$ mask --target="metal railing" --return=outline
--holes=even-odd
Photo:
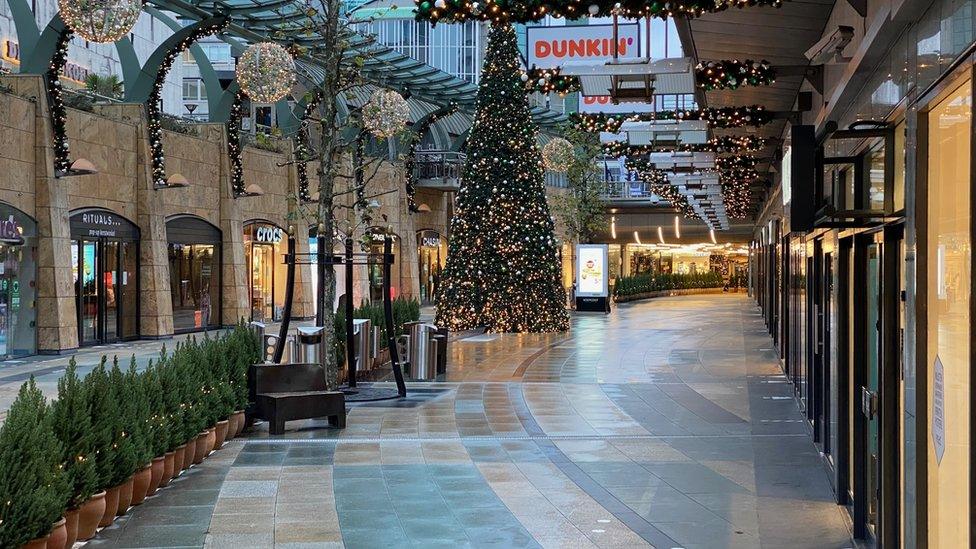
[[[615,201],[620,200],[648,200],[655,196],[652,192],[650,183],[642,181],[616,181],[610,180],[602,182],[603,188],[601,194],[601,198],[605,200]]]
[[[460,180],[462,171],[466,158],[464,153],[449,151],[427,150],[427,151],[415,151],[413,168],[415,180],[421,183],[425,180]]]

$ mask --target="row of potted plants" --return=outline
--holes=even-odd
[[[690,289],[719,288],[724,286],[725,282],[721,274],[716,272],[690,274],[671,273],[653,274],[643,274],[618,278],[614,287],[614,297],[622,297],[652,292],[673,290]]]
[[[98,527],[109,526],[133,505],[138,505],[192,465],[200,463],[212,451],[241,432],[244,426],[244,408],[248,402],[247,369],[258,357],[257,344],[242,324],[225,336],[181,343],[171,354],[164,349],[158,360],[139,372],[134,356],[127,368],[120,367],[117,358],[109,365],[105,356],[91,372],[80,378],[73,358],[58,384],[58,398],[48,403],[32,377],[22,387],[0,430],[0,547],[63,549],[94,536]]]

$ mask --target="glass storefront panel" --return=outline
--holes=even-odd
[[[959,518],[967,515],[970,504],[969,482],[970,474],[970,401],[970,321],[971,249],[970,172],[972,104],[971,83],[967,78],[928,112],[928,211],[927,242],[927,353],[924,371],[928,377],[927,406],[927,422],[931,430],[928,440],[928,539],[930,547],[968,547],[970,522]]]
[[[444,268],[447,254],[447,240],[436,231],[424,230],[417,233],[419,269],[418,268],[420,300],[422,304],[426,305],[434,303],[442,269]]]
[[[37,239],[35,222],[25,214],[14,208],[0,204],[0,360],[34,354],[36,350],[36,321],[35,292]]]
[[[174,331],[190,331],[219,326],[219,316],[217,312],[219,291],[219,245],[211,244],[188,244],[170,243],[169,248],[169,259]]]
[[[249,268],[249,293],[252,321],[269,323],[281,320],[284,308],[285,286],[287,278],[287,266],[284,261],[286,249],[285,231],[276,225],[253,221],[244,225],[244,240],[246,261]]]

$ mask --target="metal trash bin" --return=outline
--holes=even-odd
[[[261,362],[263,363],[268,361],[269,354],[268,356],[266,349],[266,339],[265,337],[266,325],[260,322],[253,321],[248,324],[248,328],[254,340],[256,345],[261,351]]]
[[[408,332],[409,338],[408,348],[410,367],[410,377],[417,380],[433,380],[436,376],[436,361],[432,369],[430,357],[432,350],[431,345],[432,341],[430,336],[437,328],[432,324],[416,322],[405,323],[405,328]]]
[[[324,364],[324,359],[326,355],[324,332],[325,334],[325,327],[300,327],[296,329],[297,351],[294,363]]]
[[[353,319],[354,346],[355,344],[356,367],[357,371],[361,371],[371,369],[372,365],[372,343],[371,345],[372,334],[371,321],[368,319]]]

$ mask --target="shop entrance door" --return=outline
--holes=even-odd
[[[76,301],[79,331],[79,344],[84,345],[107,343],[138,337],[137,305],[138,297],[136,278],[138,251],[138,243],[100,238],[100,239],[72,241],[76,291]]]
[[[251,266],[252,270],[252,300],[252,320],[259,322],[270,322],[274,320],[273,315],[274,301],[273,297],[274,279],[274,246],[254,244],[252,248]]]

